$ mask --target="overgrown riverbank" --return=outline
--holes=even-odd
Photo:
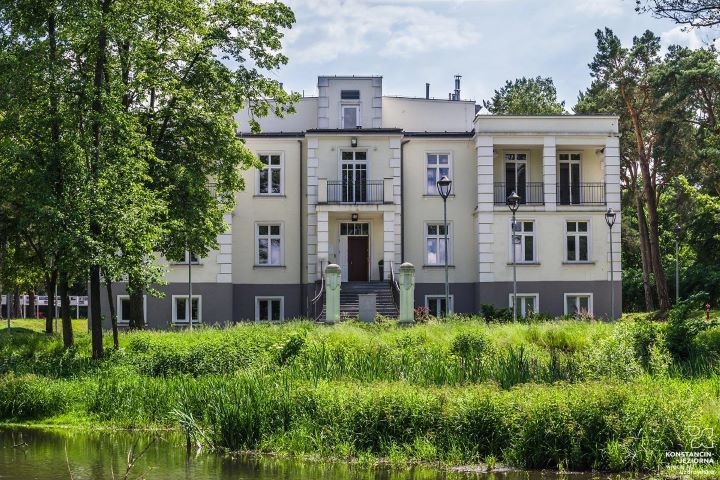
[[[193,332],[143,332],[121,335],[121,349],[100,362],[90,361],[86,337],[79,337],[78,348],[64,353],[59,339],[29,332],[0,336],[0,420],[128,428],[153,426],[185,429],[194,442],[222,450],[253,450],[352,458],[384,457],[394,461],[417,460],[456,464],[501,462],[528,468],[651,470],[668,466],[667,452],[685,451],[702,439],[715,459],[720,459],[720,378],[718,374],[718,329],[686,322],[692,332],[680,337],[675,326],[635,319],[614,324],[568,321],[531,324],[487,324],[480,320],[460,320],[401,328],[391,324],[320,326],[303,322],[274,325],[244,325],[224,330],[204,329]]]

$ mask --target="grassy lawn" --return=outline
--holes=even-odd
[[[29,332],[0,335],[0,421],[126,428],[168,427],[185,430],[197,443],[217,450],[251,450],[346,459],[437,462],[441,464],[502,463],[529,468],[541,468],[658,471],[669,467],[664,452],[688,450],[697,427],[711,437],[714,458],[720,456],[720,329],[698,317],[660,324],[637,316],[615,323],[570,321],[506,324],[487,323],[480,319],[460,318],[402,328],[393,323],[371,324],[345,323],[330,327],[301,321],[275,325],[250,323],[225,329],[201,328],[194,331],[122,333],[120,350],[112,351],[110,335],[106,335],[107,358],[96,362],[89,358],[89,340],[84,323],[78,327],[76,348],[64,352],[60,336]]]
[[[21,329],[36,332],[45,332],[45,319],[11,319],[11,329]],[[72,320],[74,334],[78,335],[87,333],[87,319],[82,318]],[[3,319],[0,323],[0,333],[6,332],[7,326],[7,320]],[[61,320],[57,319],[54,323],[60,331],[62,330]]]

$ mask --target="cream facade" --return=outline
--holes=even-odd
[[[618,145],[618,119],[614,116],[495,116],[479,114],[475,102],[459,100],[459,87],[452,100],[382,96],[382,77],[319,76],[317,97],[302,98],[292,116],[260,118],[261,133],[250,133],[248,111],[237,113],[238,134],[266,166],[262,171],[245,171],[245,190],[238,193],[236,210],[226,218],[229,228],[220,238],[220,248],[193,266],[194,291],[202,299],[193,304],[204,324],[252,320],[277,320],[310,315],[324,267],[333,262],[341,265],[343,282],[382,282],[405,261],[416,265],[416,305],[427,305],[435,314],[444,309],[444,259],[448,257],[452,310],[459,313],[479,312],[484,303],[504,308],[511,305],[513,260],[510,211],[504,202],[512,190],[522,197],[517,215],[520,243],[515,246],[519,314],[532,311],[560,315],[584,309],[598,318],[610,316],[611,288],[615,290],[615,313],[621,310],[620,231],[620,171]],[[187,265],[170,265],[166,299],[148,298],[148,316],[178,323],[174,311],[187,305],[171,305],[170,296],[187,293]],[[448,252],[443,243],[443,202],[434,184],[444,174],[452,180],[452,194],[448,199]],[[611,265],[609,230],[603,215],[611,207],[618,214],[613,231],[613,261]]]

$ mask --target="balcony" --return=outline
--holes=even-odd
[[[494,205],[505,205],[507,201],[507,197],[514,191],[520,196],[520,203],[530,205],[544,205],[544,184],[540,182],[529,182],[516,186],[502,182],[498,183],[494,183]]]
[[[366,205],[379,204],[384,204],[386,196],[392,203],[392,179],[356,181],[342,181],[319,179],[319,194],[318,203],[355,205],[360,204]]]
[[[605,183],[573,183],[565,184],[561,183],[556,186],[557,202],[558,205],[606,205],[605,188]]]

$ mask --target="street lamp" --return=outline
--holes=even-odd
[[[676,259],[675,271],[676,303],[678,303],[680,299],[680,291],[679,268],[679,240],[680,234],[682,230],[680,225],[676,224],[674,228],[675,234],[675,261]]]
[[[515,216],[520,204],[520,196],[514,191],[507,197],[506,203],[512,213],[511,236],[512,253],[513,273],[513,300],[512,304],[513,316],[513,321],[517,322],[517,278],[516,271],[517,273],[516,250],[516,244],[519,240],[516,234],[517,230],[517,226]]]
[[[442,197],[444,209],[444,246],[445,280],[445,316],[447,317],[449,310],[450,312],[449,293],[448,257],[449,256],[448,243],[447,212],[447,199],[451,193],[452,185],[452,181],[446,176],[442,176],[436,183],[439,195]]]
[[[612,208],[608,208],[607,212],[605,214],[605,221],[609,228],[610,240],[610,278],[611,300],[611,320],[615,320],[614,309],[614,274],[613,253],[613,249],[612,228],[615,223],[616,218],[616,214]]]

